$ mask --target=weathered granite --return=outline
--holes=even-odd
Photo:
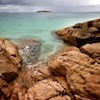
[[[97,62],[100,63],[100,42],[96,43],[88,44],[82,46],[81,49],[81,51],[87,54],[91,57]]]
[[[100,24],[99,26],[100,22],[100,19],[95,20],[82,23],[79,23],[71,27],[65,28],[57,31],[56,33],[59,37],[60,38],[66,42],[76,46],[81,46],[87,43],[89,43],[100,42]]]
[[[67,95],[65,96],[57,96],[50,99],[48,100],[71,100],[71,98]]]
[[[9,83],[10,82],[14,80],[18,75],[19,68],[21,67],[21,60],[22,62],[20,55],[19,55],[17,47],[14,45],[9,41],[5,39],[0,39],[0,77],[4,80]]]
[[[30,99],[29,100],[33,99],[34,100],[46,100],[57,95],[60,95],[58,94],[64,91],[64,90],[62,86],[58,83],[57,82],[52,80],[53,79],[47,79],[43,80],[39,82],[29,89],[27,93],[25,95],[25,99],[26,97]],[[30,94],[30,98],[29,96]]]
[[[100,98],[100,94],[99,96],[100,92],[100,64],[95,63],[95,61],[87,55],[82,53],[81,53],[79,49],[75,47],[70,46],[68,47],[67,47],[63,50],[57,55],[53,57],[48,62],[49,69],[52,74],[53,75],[65,77],[70,90],[71,90],[71,93],[75,94],[79,94],[77,95],[84,97],[82,98],[87,98],[95,100],[99,100]]]

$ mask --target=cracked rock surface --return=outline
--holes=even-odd
[[[88,55],[81,53],[79,49],[75,47],[68,47],[59,55],[57,55],[48,62],[49,69],[52,74],[55,75],[59,75],[65,77],[66,77],[67,82],[70,89],[73,94],[77,94],[83,97],[88,98],[95,100],[99,100],[100,98],[100,94],[99,96],[100,92],[100,64],[95,63],[93,59],[91,59]]]

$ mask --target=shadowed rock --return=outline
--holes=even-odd
[[[96,20],[90,21],[82,23],[79,23],[71,27],[65,28],[57,31],[56,33],[60,38],[66,42],[79,47],[80,46],[85,45],[83,44],[89,43],[100,42],[100,19],[98,19]]]

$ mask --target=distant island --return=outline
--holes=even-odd
[[[51,13],[51,11],[46,10],[42,10],[40,11],[36,11],[36,13]]]

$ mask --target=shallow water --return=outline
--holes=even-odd
[[[100,18],[100,13],[0,13],[0,35],[1,37],[12,38],[13,40],[17,38],[22,38],[31,37],[40,40],[42,43],[42,49],[40,58],[47,58],[61,48],[63,45],[62,41],[57,39],[54,35],[52,35],[54,31],[71,25],[74,25],[75,23],[82,22],[90,20],[97,18]]]

